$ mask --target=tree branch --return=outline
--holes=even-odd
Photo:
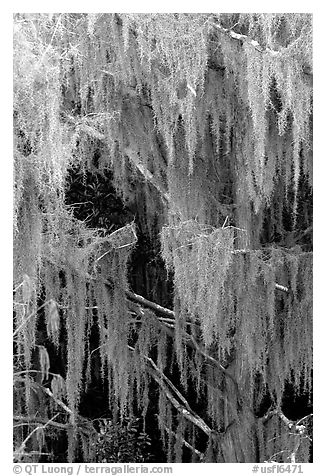
[[[273,57],[276,57],[281,55],[280,51],[273,50],[269,48],[263,48],[257,41],[252,39],[246,35],[242,34],[238,34],[231,29],[223,28],[218,22],[214,21],[210,23],[217,31],[223,34],[229,36],[233,40],[239,41],[240,43],[244,43],[248,44],[256,50],[261,53],[265,53]],[[312,70],[309,64],[304,64],[302,70],[305,75],[312,76]]]
[[[174,311],[170,310],[148,300],[142,296],[132,292],[128,290],[124,290],[126,297],[133,302],[134,302],[138,303],[147,308],[154,310],[158,314],[166,316],[170,318],[175,319],[175,315]],[[111,289],[111,288],[115,286],[114,282],[108,279],[104,281],[104,284]]]
[[[159,193],[163,201],[170,203],[170,197],[168,193],[162,189],[160,185],[156,179],[151,172],[147,169],[139,158],[138,153],[130,147],[125,147],[124,152],[128,157],[131,163],[133,163],[138,170],[139,170],[146,180],[150,182],[156,189]]]
[[[199,457],[200,461],[203,461],[205,456],[205,455],[198,450],[187,442],[185,439],[178,435],[163,424],[161,420],[157,414],[157,418],[158,417],[160,423],[166,432],[172,435],[178,440],[182,442],[182,444],[193,452]]]
[[[136,294],[128,290],[125,290],[125,293],[128,299],[152,310],[156,313],[167,316],[171,318],[171,323],[167,324],[164,321],[160,322],[162,326],[171,337],[174,337],[173,327],[174,329],[173,322],[175,322],[175,313],[169,309],[163,307],[146,299],[142,296]],[[186,343],[197,351],[203,356],[207,363],[211,364],[222,372],[231,379],[235,386],[236,391],[239,399],[239,403],[241,404],[242,400],[238,387],[238,385],[234,378],[217,360],[212,357],[203,349],[202,349],[192,336],[185,332],[183,333],[186,338]],[[115,284],[111,281],[107,280],[103,283],[110,288]],[[287,292],[287,289],[283,286],[277,285],[281,291]]]
[[[66,430],[73,427],[70,423],[65,423],[67,424],[55,422],[51,420],[47,420],[46,418],[36,417],[31,416],[31,417],[19,415],[14,415],[13,419],[16,421],[19,421],[27,425],[35,425],[45,427],[45,425],[54,427],[62,430]]]
[[[306,429],[306,426],[301,424],[304,420],[314,415],[310,414],[302,418],[296,422],[291,420],[286,417],[280,408],[275,408],[273,409],[268,411],[262,418],[262,422],[265,423],[274,416],[278,416],[289,429],[294,431],[300,435],[304,433]]]
[[[36,310],[29,314],[17,328],[14,332],[13,335],[14,338],[19,332],[26,323],[38,312],[52,301],[51,299],[45,302],[39,307]]]
[[[30,440],[34,433],[35,433],[39,430],[44,430],[47,426],[55,424],[56,422],[52,421],[60,414],[57,414],[50,419],[51,420],[46,420],[46,422],[44,423],[34,423],[37,424],[36,428],[33,429],[27,436],[21,444],[17,451],[15,452],[19,455],[23,452],[25,448],[28,441]]]
[[[72,411],[66,404],[56,397],[50,389],[37,382],[34,380],[30,380],[30,384],[35,387],[33,388],[39,389],[45,393],[51,398],[54,400],[56,404],[62,408],[68,413],[72,416]],[[24,383],[26,382],[26,379],[22,378],[19,377],[20,374],[31,373],[41,373],[40,371],[34,370],[28,370],[30,371],[25,371],[19,372],[15,374],[14,375],[17,381],[20,381]],[[59,374],[50,373],[50,375],[54,376],[58,376]]]
[[[44,428],[50,426],[59,429],[57,430],[62,430],[66,431],[75,427],[72,423],[59,423],[52,420],[60,414],[56,414],[53,418],[49,420],[43,417],[34,416],[16,415],[13,416],[14,421],[18,421],[23,424],[30,425],[37,425],[38,428]],[[95,434],[96,430],[92,427],[90,421],[79,416],[79,420],[77,423],[78,430],[88,435]],[[90,423],[88,428],[86,425],[82,423]],[[36,427],[33,431],[35,432],[37,429]]]
[[[279,56],[281,52],[273,50],[272,50],[268,48],[264,49],[257,41],[252,39],[246,35],[242,34],[235,33],[232,29],[228,29],[221,26],[218,22],[214,21],[210,23],[214,28],[223,34],[224,34],[230,37],[231,39],[236,40],[240,42],[246,43],[250,45],[255,49],[261,53],[265,52],[271,55],[272,56]]]
[[[49,396],[54,400],[57,405],[61,406],[65,411],[71,415],[73,414],[72,410],[60,400],[54,396],[54,395],[48,388],[42,387],[40,384],[40,388]]]
[[[159,305],[129,290],[124,290],[126,297],[133,302],[135,302],[142,305],[143,307],[148,308],[161,315],[165,316],[174,320],[175,322],[175,315],[174,311]],[[275,287],[276,289],[284,292],[288,292],[289,290],[288,288],[282,285],[275,283]],[[107,279],[104,282],[105,285],[111,289],[114,285],[114,281]]]
[[[223,373],[231,380],[235,386],[235,389],[239,399],[240,399],[240,403],[242,401],[237,382],[236,381],[232,374],[215,359],[212,357],[203,349],[200,346],[193,337],[186,333],[184,333],[187,338],[189,339],[190,343],[191,346],[199,353],[203,356],[207,363],[208,363],[220,370]]]
[[[203,356],[206,362],[216,368],[223,373],[229,378],[231,379],[235,387],[236,392],[238,397],[238,403],[242,406],[242,397],[241,397],[237,382],[230,372],[225,368],[215,359],[206,352],[196,341],[193,336],[189,335],[185,330],[182,333],[185,339],[187,345],[195,350]],[[174,337],[175,319],[167,318],[168,324],[163,317],[163,319],[158,317],[161,327],[173,338]]]
[[[307,415],[296,422],[291,420],[286,417],[280,408],[276,408],[268,411],[262,418],[262,422],[265,423],[274,416],[278,416],[288,428],[292,432],[289,434],[294,435],[294,446],[292,451],[288,451],[291,452],[289,458],[292,464],[296,462],[296,455],[301,443],[302,438],[305,437],[306,429],[307,431],[306,425],[301,424],[303,421],[312,416],[312,414]]]
[[[145,360],[147,364],[147,368],[150,374],[158,384],[164,392],[166,396],[179,413],[181,413],[184,417],[186,419],[191,422],[199,428],[209,437],[214,433],[212,429],[206,424],[202,418],[193,411],[186,400],[167,377],[161,372],[153,361],[149,357],[142,355]],[[179,399],[183,402],[181,404],[173,394],[174,392]],[[130,350],[135,352],[135,348],[128,346]]]

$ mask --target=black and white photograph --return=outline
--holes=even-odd
[[[12,460],[15,474],[86,474],[150,472],[173,474],[174,463],[250,463],[246,474],[270,472],[300,473],[313,461],[313,13],[25,13],[16,11],[12,16],[13,109],[13,423]]]

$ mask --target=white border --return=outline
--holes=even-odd
[[[159,3],[139,2],[135,3],[120,1],[115,4],[102,1],[83,2],[71,1],[44,2],[38,1],[31,2],[15,1],[1,14],[0,38],[2,55],[1,56],[1,125],[2,179],[0,184],[1,226],[1,304],[2,318],[0,354],[1,372],[0,406],[1,412],[1,434],[0,454],[2,465],[1,474],[12,474],[12,315],[12,154],[12,13],[17,12],[146,12],[199,12],[217,11],[226,12],[312,12],[314,16],[314,221],[315,228],[314,238],[314,357],[315,364],[314,379],[314,464],[304,466],[304,474],[323,474],[326,470],[320,466],[324,459],[325,421],[325,354],[324,350],[326,334],[325,330],[326,310],[322,299],[325,294],[324,280],[326,275],[325,260],[324,228],[326,218],[324,193],[326,176],[325,165],[324,137],[326,133],[325,108],[325,29],[325,8],[321,2],[283,1],[274,1],[267,4],[260,1],[251,2],[230,1],[221,3],[202,1],[196,3],[163,1]],[[250,474],[252,465],[222,465],[219,469],[216,465],[207,465],[203,468],[193,465],[174,464],[174,475],[184,471],[192,475],[197,469],[213,474],[220,470],[225,474]]]

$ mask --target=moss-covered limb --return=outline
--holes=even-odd
[[[215,359],[206,352],[196,341],[193,336],[189,335],[187,332],[183,331],[184,342],[190,347],[197,351],[197,352],[203,356],[206,363],[216,368],[223,373],[229,378],[233,381],[239,400],[239,404],[242,400],[239,392],[238,385],[232,374],[221,364]],[[167,318],[168,322],[163,318],[157,317],[161,325],[165,332],[173,338],[175,338],[174,329],[175,318],[173,319]],[[162,309],[169,311],[169,310],[158,305],[158,312],[162,312]],[[154,304],[137,295],[149,303]],[[155,311],[154,307],[150,308]],[[141,301],[135,301],[139,303]]]
[[[169,435],[173,435],[173,437],[182,442],[182,443],[185,447],[189,449],[199,457],[200,461],[203,461],[205,456],[203,453],[198,450],[179,435],[178,435],[173,431],[164,425],[162,421],[159,418],[160,424]]]
[[[30,370],[26,370],[15,372],[14,371],[13,378],[14,376],[14,381],[19,381],[24,382],[24,378],[20,378],[21,375],[33,374],[37,374],[41,375],[42,373],[42,371],[33,369],[28,369]],[[53,376],[57,376],[58,374],[50,372],[48,372],[47,375]]]
[[[307,432],[307,428],[306,424],[303,424],[304,421],[312,418],[312,414],[307,415],[297,421],[290,420],[289,418],[285,416],[281,408],[275,408],[268,411],[260,420],[265,425],[274,417],[278,418],[282,421],[289,431],[288,435],[292,437],[290,446],[285,450],[280,451],[279,453],[286,453],[289,454],[289,459],[292,463],[296,463],[298,460],[298,453],[301,446],[304,445],[304,441],[312,441]],[[273,459],[278,453],[277,453],[271,457]]]
[[[18,415],[13,415],[13,420],[27,425],[34,425],[40,428],[51,427],[56,429],[65,431],[72,430],[76,428],[71,422],[64,423],[53,421],[60,414],[56,414],[55,416],[50,419],[38,416]],[[80,432],[90,437],[95,434],[95,430],[91,422],[85,418],[79,417],[77,424],[77,428]],[[33,435],[29,434],[28,439]]]
[[[236,393],[238,397],[238,402],[241,406],[242,400],[236,379],[234,377],[226,368],[215,359],[208,354],[197,342],[194,338],[193,336],[189,336],[186,332],[184,334],[186,338],[186,342],[191,346],[204,357],[205,361],[206,362],[219,370],[230,379],[233,383],[234,384]]]
[[[187,401],[179,391],[173,384],[166,376],[163,372],[161,372],[157,366],[151,358],[147,356],[142,355],[143,358],[145,358],[146,362],[150,364],[151,368],[154,369],[155,373],[160,375],[163,380],[177,397],[179,398],[182,403],[189,412],[193,413]],[[135,349],[130,346],[129,347],[130,351],[135,351]]]
[[[160,315],[165,315],[172,320],[168,322],[169,326],[167,326],[165,322],[161,320],[161,324],[165,331],[173,338],[174,338],[173,322],[175,322],[175,315],[174,311],[172,311],[148,300],[145,298],[128,290],[125,290],[125,293],[128,299],[152,310]],[[233,375],[216,360],[212,357],[196,342],[194,338],[185,332],[183,332],[185,339],[185,343],[194,349],[202,355],[208,364],[212,365],[223,373],[229,378],[231,379],[234,384],[236,392],[238,396],[239,402],[241,405],[242,400],[241,396],[239,392],[238,385]],[[276,288],[282,291],[287,292],[287,288],[283,286],[277,285],[280,287]],[[106,281],[105,283],[110,289],[113,285],[112,281]]]
[[[35,425],[41,427],[50,426],[58,429],[65,430],[65,431],[74,427],[69,423],[60,423],[50,420],[45,419],[47,418],[28,416],[18,415],[14,415],[13,417],[14,421],[16,421],[27,424],[28,425]]]
[[[44,392],[45,393],[51,398],[55,401],[55,403],[65,410],[67,413],[72,414],[72,410],[61,400],[54,396],[54,395],[50,390],[50,389],[43,387],[41,387]]]
[[[167,316],[168,318],[175,319],[175,315],[174,311],[159,305],[145,298],[144,297],[129,290],[125,290],[125,294],[127,298],[134,302],[138,303],[145,307],[150,309],[161,315]],[[275,283],[275,287],[276,289],[284,292],[288,292],[288,288],[279,284]],[[112,281],[106,280],[105,283],[111,289],[114,284]]]
[[[226,28],[222,26],[219,19],[214,15],[210,15],[208,18],[209,25],[213,27],[212,29],[217,31],[230,38],[231,42],[233,39],[241,44],[245,43],[257,51],[263,54],[263,53],[267,54],[272,57],[280,56],[280,51],[274,50],[270,48],[265,48],[256,40],[244,34],[237,33],[231,28]],[[303,69],[302,72],[307,75],[311,76],[313,74],[311,66],[307,64]],[[122,27],[124,21],[122,17],[117,14],[115,14],[116,21],[118,26]],[[137,31],[133,28],[129,28],[129,32],[136,40],[137,36]],[[216,66],[213,58],[209,58],[208,65],[209,66],[211,61],[213,60],[214,68],[212,69],[216,69]],[[223,65],[217,69],[223,70],[224,70]]]
[[[280,408],[275,408],[277,409],[272,409],[267,412],[261,419],[262,422],[265,423],[270,420],[273,416],[277,416],[288,428],[288,429],[299,433],[299,434],[303,434],[306,430],[306,426],[302,424],[303,421],[309,419],[307,418],[312,418],[313,414],[306,415],[306,416],[297,421],[290,420],[290,419],[286,417],[283,412]]]
[[[201,417],[194,412],[186,400],[167,377],[161,372],[153,361],[148,356],[143,356],[147,364],[147,369],[149,373],[160,387],[163,391],[168,399],[178,412],[187,420],[191,422],[196,426],[202,430],[207,436],[211,436],[214,432],[204,421]],[[131,351],[135,351],[134,347],[128,346]]]
[[[184,417],[186,419],[194,424],[209,436],[212,434],[213,430],[205,423],[203,419],[198,416],[191,408],[189,404],[185,398],[181,393],[164,373],[160,371],[160,370],[151,358],[147,356],[142,354],[141,356],[146,363],[146,368],[148,372],[154,379],[159,385],[166,395],[172,404]],[[136,352],[135,348],[129,345],[127,346],[131,352]]]
[[[147,181],[151,183],[158,192],[164,203],[166,204],[170,203],[170,197],[167,191],[163,190],[162,186],[154,176],[145,166],[139,158],[137,152],[130,147],[125,147],[124,152],[127,156],[132,164],[136,167]]]
[[[175,319],[175,313],[171,310],[163,307],[157,304],[150,301],[142,296],[132,292],[132,291],[126,289],[124,292],[127,298],[132,301],[142,305],[143,306],[152,310],[161,315],[163,315],[173,319]],[[108,279],[103,283],[110,289],[115,285],[113,281]]]
[[[237,33],[231,29],[224,28],[213,16],[210,23],[213,27],[215,29],[223,34],[228,36],[231,40],[235,40],[241,43],[241,44],[245,43],[254,49],[260,52],[260,53],[264,53],[272,57],[280,56],[281,52],[269,48],[265,48],[260,45],[259,42],[253,39],[246,35]],[[310,65],[306,64],[301,71],[306,75],[311,76],[312,74],[312,70]]]
[[[15,337],[20,331],[28,322],[31,318],[32,318],[42,309],[49,304],[52,300],[47,300],[49,301],[44,302],[40,307],[27,316],[15,330],[13,334],[13,337]]]
[[[215,29],[231,38],[232,40],[236,40],[240,42],[242,45],[242,43],[246,43],[248,44],[258,51],[262,53],[265,52],[271,55],[272,56],[276,56],[280,54],[280,52],[279,51],[275,51],[268,48],[264,49],[258,42],[258,41],[251,39],[249,36],[242,34],[237,33],[231,29],[224,28],[223,26],[216,21],[211,21],[211,23],[210,23]]]
[[[140,356],[145,360],[146,364],[146,368],[148,372],[158,384],[177,411],[181,413],[185,419],[191,422],[209,436],[214,433],[212,429],[205,423],[203,419],[198,416],[191,408],[189,404],[185,398],[181,393],[164,373],[160,371],[157,366],[151,358],[145,355]],[[136,352],[135,348],[131,346],[128,346],[129,350],[133,352]]]
[[[55,423],[53,420],[59,416],[59,414],[55,414],[51,419],[45,421],[45,423],[43,423],[37,424],[37,425],[27,436],[23,441],[20,446],[17,450],[17,453],[18,455],[23,452],[25,448],[28,441],[32,438],[34,434],[41,430],[45,430],[46,428],[47,427],[53,423]]]
[[[40,390],[54,400],[55,403],[67,412],[67,413],[71,415],[73,413],[71,409],[61,400],[55,396],[51,390],[49,388],[45,387],[38,382],[29,380],[30,384],[36,391]],[[20,377],[20,375],[27,373],[34,373],[41,374],[41,371],[35,370],[31,370],[27,371],[24,371],[15,373],[14,375],[14,379],[17,383],[18,381],[26,385],[26,378]],[[49,375],[55,376],[55,377],[59,375],[57,374],[49,373]]]

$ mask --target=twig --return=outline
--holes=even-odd
[[[224,229],[229,218],[228,215],[225,219],[224,223],[223,224],[222,229]]]
[[[134,241],[120,246],[119,246],[114,249],[116,250],[120,249],[130,246],[132,246],[137,243],[137,240]]]
[[[44,303],[37,309],[27,316],[26,318],[13,333],[13,337],[15,337],[21,329],[29,320],[30,319],[39,311],[52,301],[51,299],[49,300],[48,300]]]
[[[297,421],[296,425],[298,425],[302,423],[302,422],[308,418],[314,417],[313,416],[312,412],[311,414],[305,416],[299,420]]]
[[[50,48],[55,36],[61,20],[63,14],[61,13],[59,16],[49,43],[46,48],[41,57],[37,65],[37,69],[40,67],[46,55]]]
[[[282,450],[280,451],[279,451],[275,453],[266,461],[265,462],[271,463],[275,462],[273,458],[274,458],[280,454],[286,453],[289,451],[287,450]]]
[[[20,446],[17,451],[18,454],[22,454],[21,453],[24,449],[25,448],[28,441],[32,436],[34,433],[41,429],[45,430],[44,429],[49,425],[52,424],[54,419],[58,416],[59,416],[59,413],[58,413],[44,424],[38,425],[25,439]]]
[[[24,281],[23,281],[18,285],[17,286],[13,291],[13,293],[17,292],[18,288],[19,289],[22,285],[23,287]]]
[[[52,426],[57,428],[59,429],[66,430],[73,427],[72,426],[69,422],[67,424],[55,422],[51,420],[46,420],[45,418],[35,417],[28,417],[17,415],[12,418],[16,421],[21,421],[23,426],[24,425],[29,425],[33,424],[39,426],[47,424],[48,426]]]
[[[14,371],[13,377],[15,378],[19,376],[24,374],[35,373],[42,374],[42,372],[38,370],[30,369],[31,370],[26,370],[15,372]],[[57,377],[59,374],[48,372],[48,376],[49,375]],[[21,355],[23,355],[22,353]]]
[[[30,451],[27,453],[22,452],[17,456],[22,457],[30,457],[35,455],[40,456],[53,456],[52,453],[48,453],[36,451]],[[13,454],[16,455],[17,455],[17,451],[14,451]],[[27,425],[27,424],[28,423],[24,424]]]

